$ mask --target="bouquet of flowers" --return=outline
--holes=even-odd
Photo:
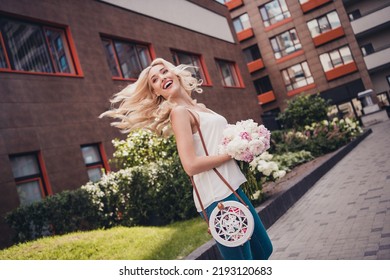
[[[251,162],[255,157],[261,154],[267,150],[270,146],[270,138],[271,134],[269,130],[263,125],[259,125],[251,119],[243,121],[238,121],[235,125],[231,124],[227,125],[223,133],[223,138],[222,142],[219,147],[219,152],[222,154],[227,154],[231,156],[235,159],[239,161]]]

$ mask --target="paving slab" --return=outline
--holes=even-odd
[[[323,176],[292,206],[274,223],[267,229],[274,246],[274,251],[270,259],[319,259],[323,260],[344,259],[390,259],[390,119],[370,127],[372,131],[362,142],[343,158]]]

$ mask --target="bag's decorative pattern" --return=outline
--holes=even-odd
[[[224,201],[217,206],[212,212],[209,219],[210,232],[216,241],[228,247],[235,247],[243,244],[250,239],[254,229],[254,220],[252,215],[246,206],[236,201]]]

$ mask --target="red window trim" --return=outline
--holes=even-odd
[[[227,7],[229,10],[230,11],[234,9],[243,5],[243,0],[229,0],[224,3]]]
[[[104,147],[102,143],[99,143],[98,146],[102,159],[103,167],[105,168],[106,172],[107,173],[111,172],[110,165],[109,167],[107,155],[105,151]]]
[[[237,64],[236,62],[224,59],[216,58],[215,57],[216,61],[221,61],[229,63],[232,63],[235,71],[236,71],[238,81],[239,85],[237,86],[227,86],[222,83],[222,86],[225,88],[241,88],[239,89],[245,88],[242,77]],[[221,66],[220,68],[217,62],[219,73],[220,71],[220,76],[223,80],[223,74],[221,70]]]
[[[290,60],[294,58],[304,54],[304,50],[302,49],[298,50],[297,50],[290,54],[282,57],[278,59],[276,59],[276,63],[282,63],[286,61]]]
[[[29,22],[38,23],[43,28],[50,28],[50,27],[54,28],[63,29],[65,33],[72,61],[74,65],[73,66],[76,74],[58,73],[34,72],[30,71],[16,70],[11,69],[11,67],[6,49],[4,47],[4,43],[1,35],[1,39],[6,57],[7,57],[8,68],[0,68],[0,72],[3,72],[19,74],[27,74],[38,75],[51,76],[68,77],[83,78],[84,76],[73,39],[69,26],[62,24],[55,23],[50,21],[47,21],[26,16],[23,16],[11,13],[5,12],[0,12],[0,14],[5,16],[10,17],[16,20],[21,20]],[[52,52],[49,50],[50,54]]]
[[[251,38],[254,36],[254,32],[252,27],[249,27],[249,28],[242,30],[241,31],[236,33],[238,41],[241,42]]]
[[[46,166],[44,161],[43,156],[41,151],[38,151],[37,155],[38,159],[38,162],[41,169],[41,172],[46,189],[48,195],[52,195],[53,193],[52,188],[50,183]]]
[[[113,46],[114,53],[115,59],[117,65],[118,73],[122,76],[112,76],[112,80],[117,81],[128,81],[133,82],[137,81],[137,78],[124,78],[120,66],[115,47],[113,43],[113,40],[117,40],[122,41],[128,43],[132,43],[138,45],[142,45],[148,48],[148,50],[150,57],[151,61],[153,61],[156,57],[155,51],[151,43],[141,41],[113,35],[111,35],[104,33],[100,33],[100,38],[105,40],[109,40]]]
[[[9,67],[5,68],[0,68],[0,70],[11,70],[10,65],[9,56],[8,58],[8,53],[6,51],[4,42],[3,37],[1,31],[0,33],[0,43],[4,52],[4,54],[7,66]]]
[[[306,13],[319,7],[329,2],[331,2],[331,0],[311,0],[305,3],[301,4],[300,3],[303,13]]]
[[[277,99],[276,98],[275,94],[273,90],[270,90],[270,91],[258,94],[257,96],[258,100],[258,104],[260,105],[264,105],[265,104],[273,101]]]
[[[106,174],[112,171],[108,163],[108,159],[103,145],[100,141],[100,143],[83,144],[80,148],[87,147],[97,147],[101,158],[101,161],[99,162],[89,164],[85,164],[85,161],[84,163],[86,168],[89,169],[99,167],[104,168]]]
[[[351,74],[357,71],[358,69],[356,64],[355,61],[353,61],[346,64],[339,65],[330,70],[326,71],[325,74],[327,80],[329,81],[334,80],[341,77]]]
[[[306,91],[312,89],[316,87],[316,85],[317,84],[313,83],[308,85],[292,90],[287,92],[288,97],[289,96],[292,96],[300,93],[304,91]]]
[[[49,179],[48,174],[45,163],[44,162],[43,156],[41,151],[37,151],[39,152],[30,152],[11,155],[14,156],[35,155],[37,159],[38,166],[40,170],[40,174],[35,174],[39,176],[36,176],[32,175],[31,178],[23,179],[19,179],[14,177],[15,183],[17,185],[21,183],[24,183],[32,181],[39,181],[42,198],[46,198],[45,197],[53,194],[52,188]]]
[[[203,55],[202,55],[198,53],[191,52],[173,48],[171,48],[171,52],[179,52],[191,55],[194,55],[199,57],[199,61],[201,66],[201,69],[205,77],[205,81],[202,82],[205,82],[201,85],[204,86],[211,86],[213,85],[207,68],[206,65]]]
[[[18,186],[18,185],[30,182],[38,181],[39,182],[39,186],[42,199],[44,199],[46,196],[43,185],[42,180],[40,177],[34,177],[36,178],[31,178],[18,181],[16,181],[16,185]]]
[[[264,30],[267,32],[274,29],[286,24],[290,22],[292,22],[292,18],[291,16],[287,18],[282,20],[267,27],[266,26]]]

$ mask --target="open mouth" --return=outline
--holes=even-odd
[[[173,82],[174,81],[170,80],[168,81],[163,85],[163,89],[166,89],[170,87],[173,83]]]

